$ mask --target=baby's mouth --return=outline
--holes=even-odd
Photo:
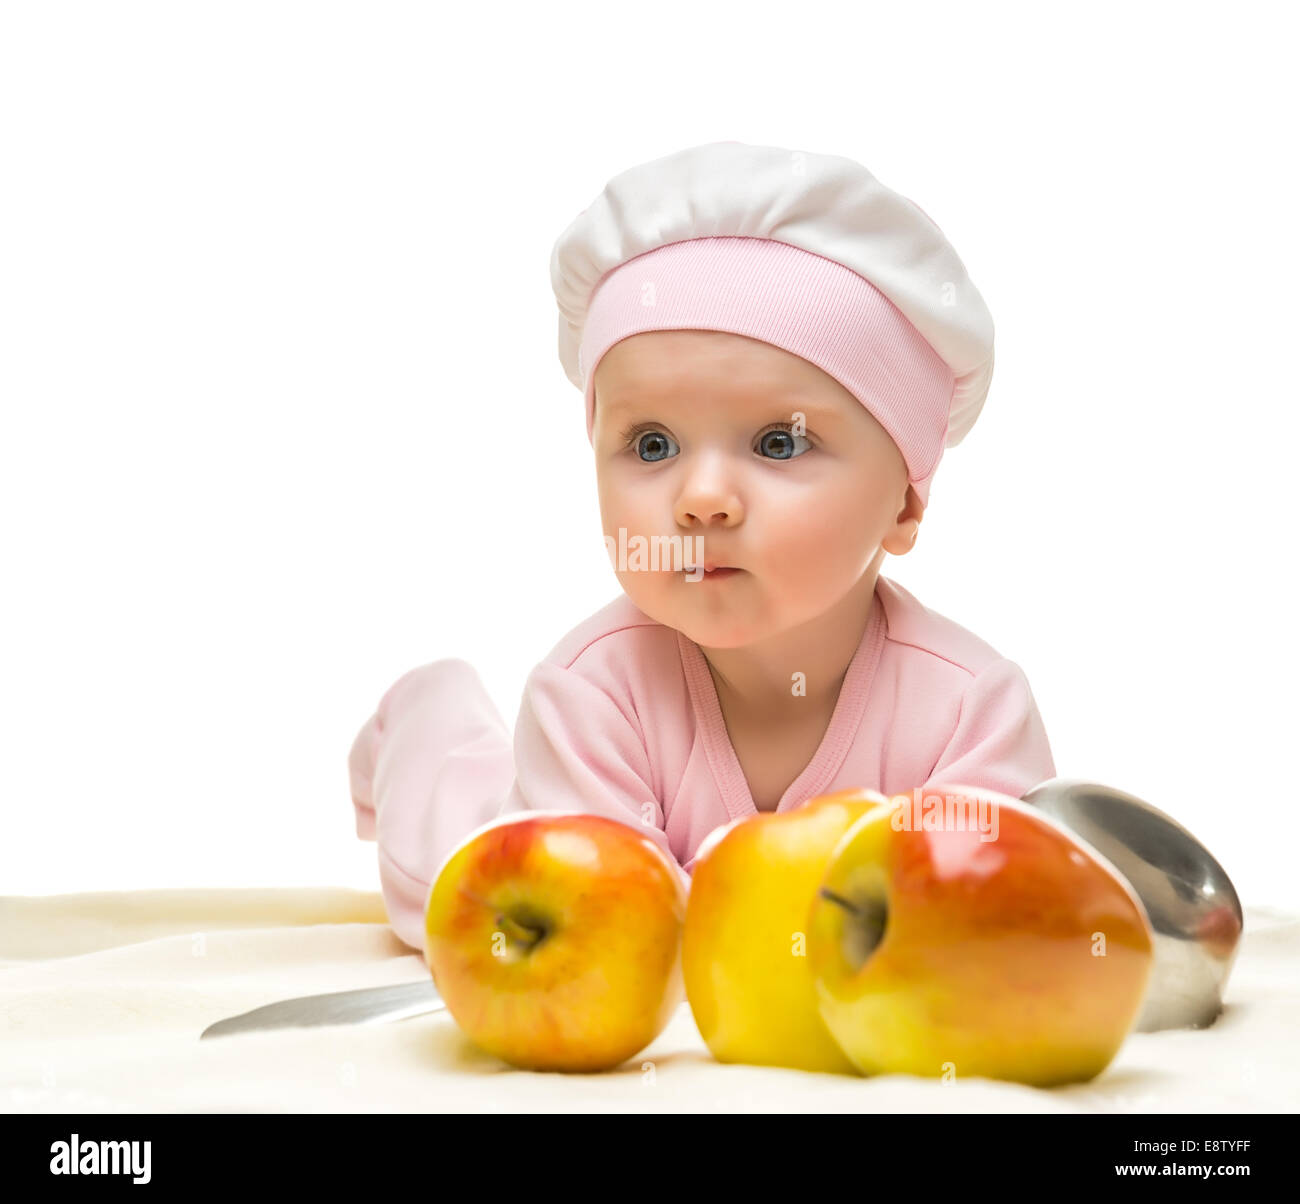
[[[719,580],[726,579],[744,571],[730,566],[718,566],[710,568],[698,565],[684,570],[687,577],[696,580]]]

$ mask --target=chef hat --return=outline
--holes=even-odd
[[[849,389],[895,440],[923,504],[944,449],[960,442],[980,415],[994,367],[992,315],[941,230],[915,203],[883,186],[862,166],[849,158],[727,141],[693,147],[624,171],[564,230],[552,250],[551,279],[559,310],[559,355],[567,376],[585,395],[588,440],[594,437],[594,371],[605,351],[627,336],[650,330],[691,329],[726,331],[766,341],[810,361]]]

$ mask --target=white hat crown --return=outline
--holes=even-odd
[[[955,381],[945,445],[952,448],[964,438],[980,413],[992,379],[993,319],[958,255],[936,223],[913,202],[883,185],[860,163],[841,156],[726,141],[697,146],[630,168],[612,178],[594,201],[562,232],[551,253],[551,280],[559,311],[558,350],[566,376],[582,390],[587,384],[578,353],[592,294],[605,275],[630,259],[672,243],[706,237],[739,236],[778,240],[842,264],[867,280],[894,305],[952,370]]]

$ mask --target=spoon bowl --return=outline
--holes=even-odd
[[[1197,838],[1160,809],[1130,794],[1095,782],[1055,777],[1040,784],[1021,799],[1057,820],[1097,851],[1125,876],[1145,907],[1155,936],[1151,981],[1133,1031],[1150,1032],[1167,1029],[1204,1028],[1213,1022],[1221,1012],[1223,992],[1238,950],[1244,919],[1239,897],[1227,873]]]

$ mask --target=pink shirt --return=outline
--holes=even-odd
[[[527,678],[513,739],[470,663],[443,659],[409,671],[390,688],[355,740],[348,760],[357,836],[378,842],[380,882],[391,924],[401,940],[423,951],[425,903],[442,859],[474,829],[499,815],[524,810],[581,810],[633,823],[676,861],[688,885],[697,849],[710,831],[736,818],[758,814],[726,729],[708,665],[699,647],[676,631],[649,618],[623,594],[565,636]],[[831,721],[815,755],[782,797],[776,811],[785,813],[824,793],[866,786],[890,796],[942,780],[1001,792],[1018,798],[1056,773],[1044,725],[1023,671],[972,633],[925,607],[900,586],[881,575],[863,638],[848,668]]]

